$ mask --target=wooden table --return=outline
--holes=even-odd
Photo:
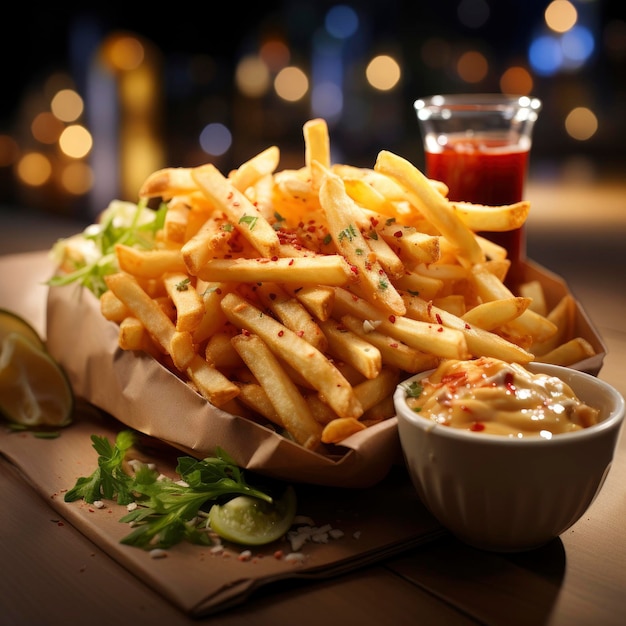
[[[50,521],[56,514],[5,459],[0,459],[0,573],[0,623],[14,626],[72,624],[167,624],[171,626],[209,622],[222,625],[294,623],[303,626],[358,624],[485,624],[618,625],[626,620],[626,439],[622,435],[613,467],[599,496],[581,520],[559,539],[536,551],[514,555],[499,555],[473,550],[448,537],[347,575],[326,581],[282,584],[251,598],[246,604],[204,620],[191,620],[125,570],[70,525],[59,528]],[[528,189],[537,218],[528,221],[529,256],[564,277],[583,304],[609,348],[601,376],[626,395],[626,333],[624,329],[626,260],[623,244],[626,233],[626,212],[623,205],[626,189],[577,184],[563,188],[560,195],[549,185],[535,184]],[[78,226],[37,216],[16,214],[7,209],[0,210],[0,252],[5,253],[39,249],[51,244],[59,236],[74,233]],[[586,209],[594,217],[580,220]],[[601,197],[605,212],[597,210]]]

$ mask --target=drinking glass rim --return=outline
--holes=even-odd
[[[442,109],[473,112],[478,111],[496,111],[512,108],[531,111],[538,113],[542,107],[542,103],[538,98],[531,96],[490,93],[479,93],[477,94],[439,94],[423,97],[415,100],[414,107],[419,116],[420,111],[427,110],[431,112]]]

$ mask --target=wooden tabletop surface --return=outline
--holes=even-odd
[[[626,617],[626,438],[621,437],[614,463],[601,493],[579,522],[550,544],[531,552],[504,556],[471,549],[449,536],[347,575],[319,582],[281,583],[250,598],[245,604],[205,619],[193,619],[183,614],[122,567],[69,524],[52,533],[50,520],[57,515],[6,459],[0,458],[0,573],[0,624],[15,626],[74,624],[166,624],[173,626],[210,623],[223,625],[291,623],[306,626],[405,624],[483,624],[622,625]],[[626,232],[625,189],[577,183],[556,194],[551,185],[530,185],[528,193],[537,217],[528,224],[528,255],[564,277],[585,308],[609,349],[600,375],[626,395],[626,334],[624,323],[626,308],[626,253],[623,248]],[[75,233],[78,224],[3,207],[0,211],[0,254],[46,249],[58,236]]]

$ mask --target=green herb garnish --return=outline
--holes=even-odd
[[[118,504],[136,503],[137,507],[122,517],[119,522],[132,523],[134,527],[131,533],[122,539],[122,543],[146,549],[167,548],[183,540],[198,544],[211,545],[211,538],[207,531],[207,512],[213,504],[241,495],[247,495],[270,503],[274,500],[267,492],[249,485],[243,472],[223,450],[218,449],[215,456],[200,460],[190,457],[179,457],[176,470],[179,480],[161,476],[158,472],[144,464],[137,463],[133,476],[124,471],[123,464],[127,452],[133,444],[134,438],[132,431],[123,431],[118,434],[114,446],[104,437],[92,436],[93,446],[99,454],[98,467],[91,476],[79,478],[75,486],[65,494],[65,501],[71,502],[82,498],[89,503],[105,499],[117,499]]]
[[[163,203],[156,212],[147,208],[145,200],[136,205],[127,202],[113,201],[101,216],[100,223],[88,226],[80,235],[60,240],[53,247],[52,256],[68,264],[70,258],[74,258],[75,269],[69,273],[59,274],[51,278],[47,284],[51,286],[62,286],[77,282],[88,288],[98,297],[108,289],[103,277],[119,270],[115,253],[115,245],[120,244],[145,249],[153,249],[155,242],[155,233],[163,227],[167,206]]]

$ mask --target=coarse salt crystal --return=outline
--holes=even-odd
[[[151,550],[150,550],[149,554],[152,559],[157,559],[164,558],[167,556],[167,552],[162,549],[156,548]]]

